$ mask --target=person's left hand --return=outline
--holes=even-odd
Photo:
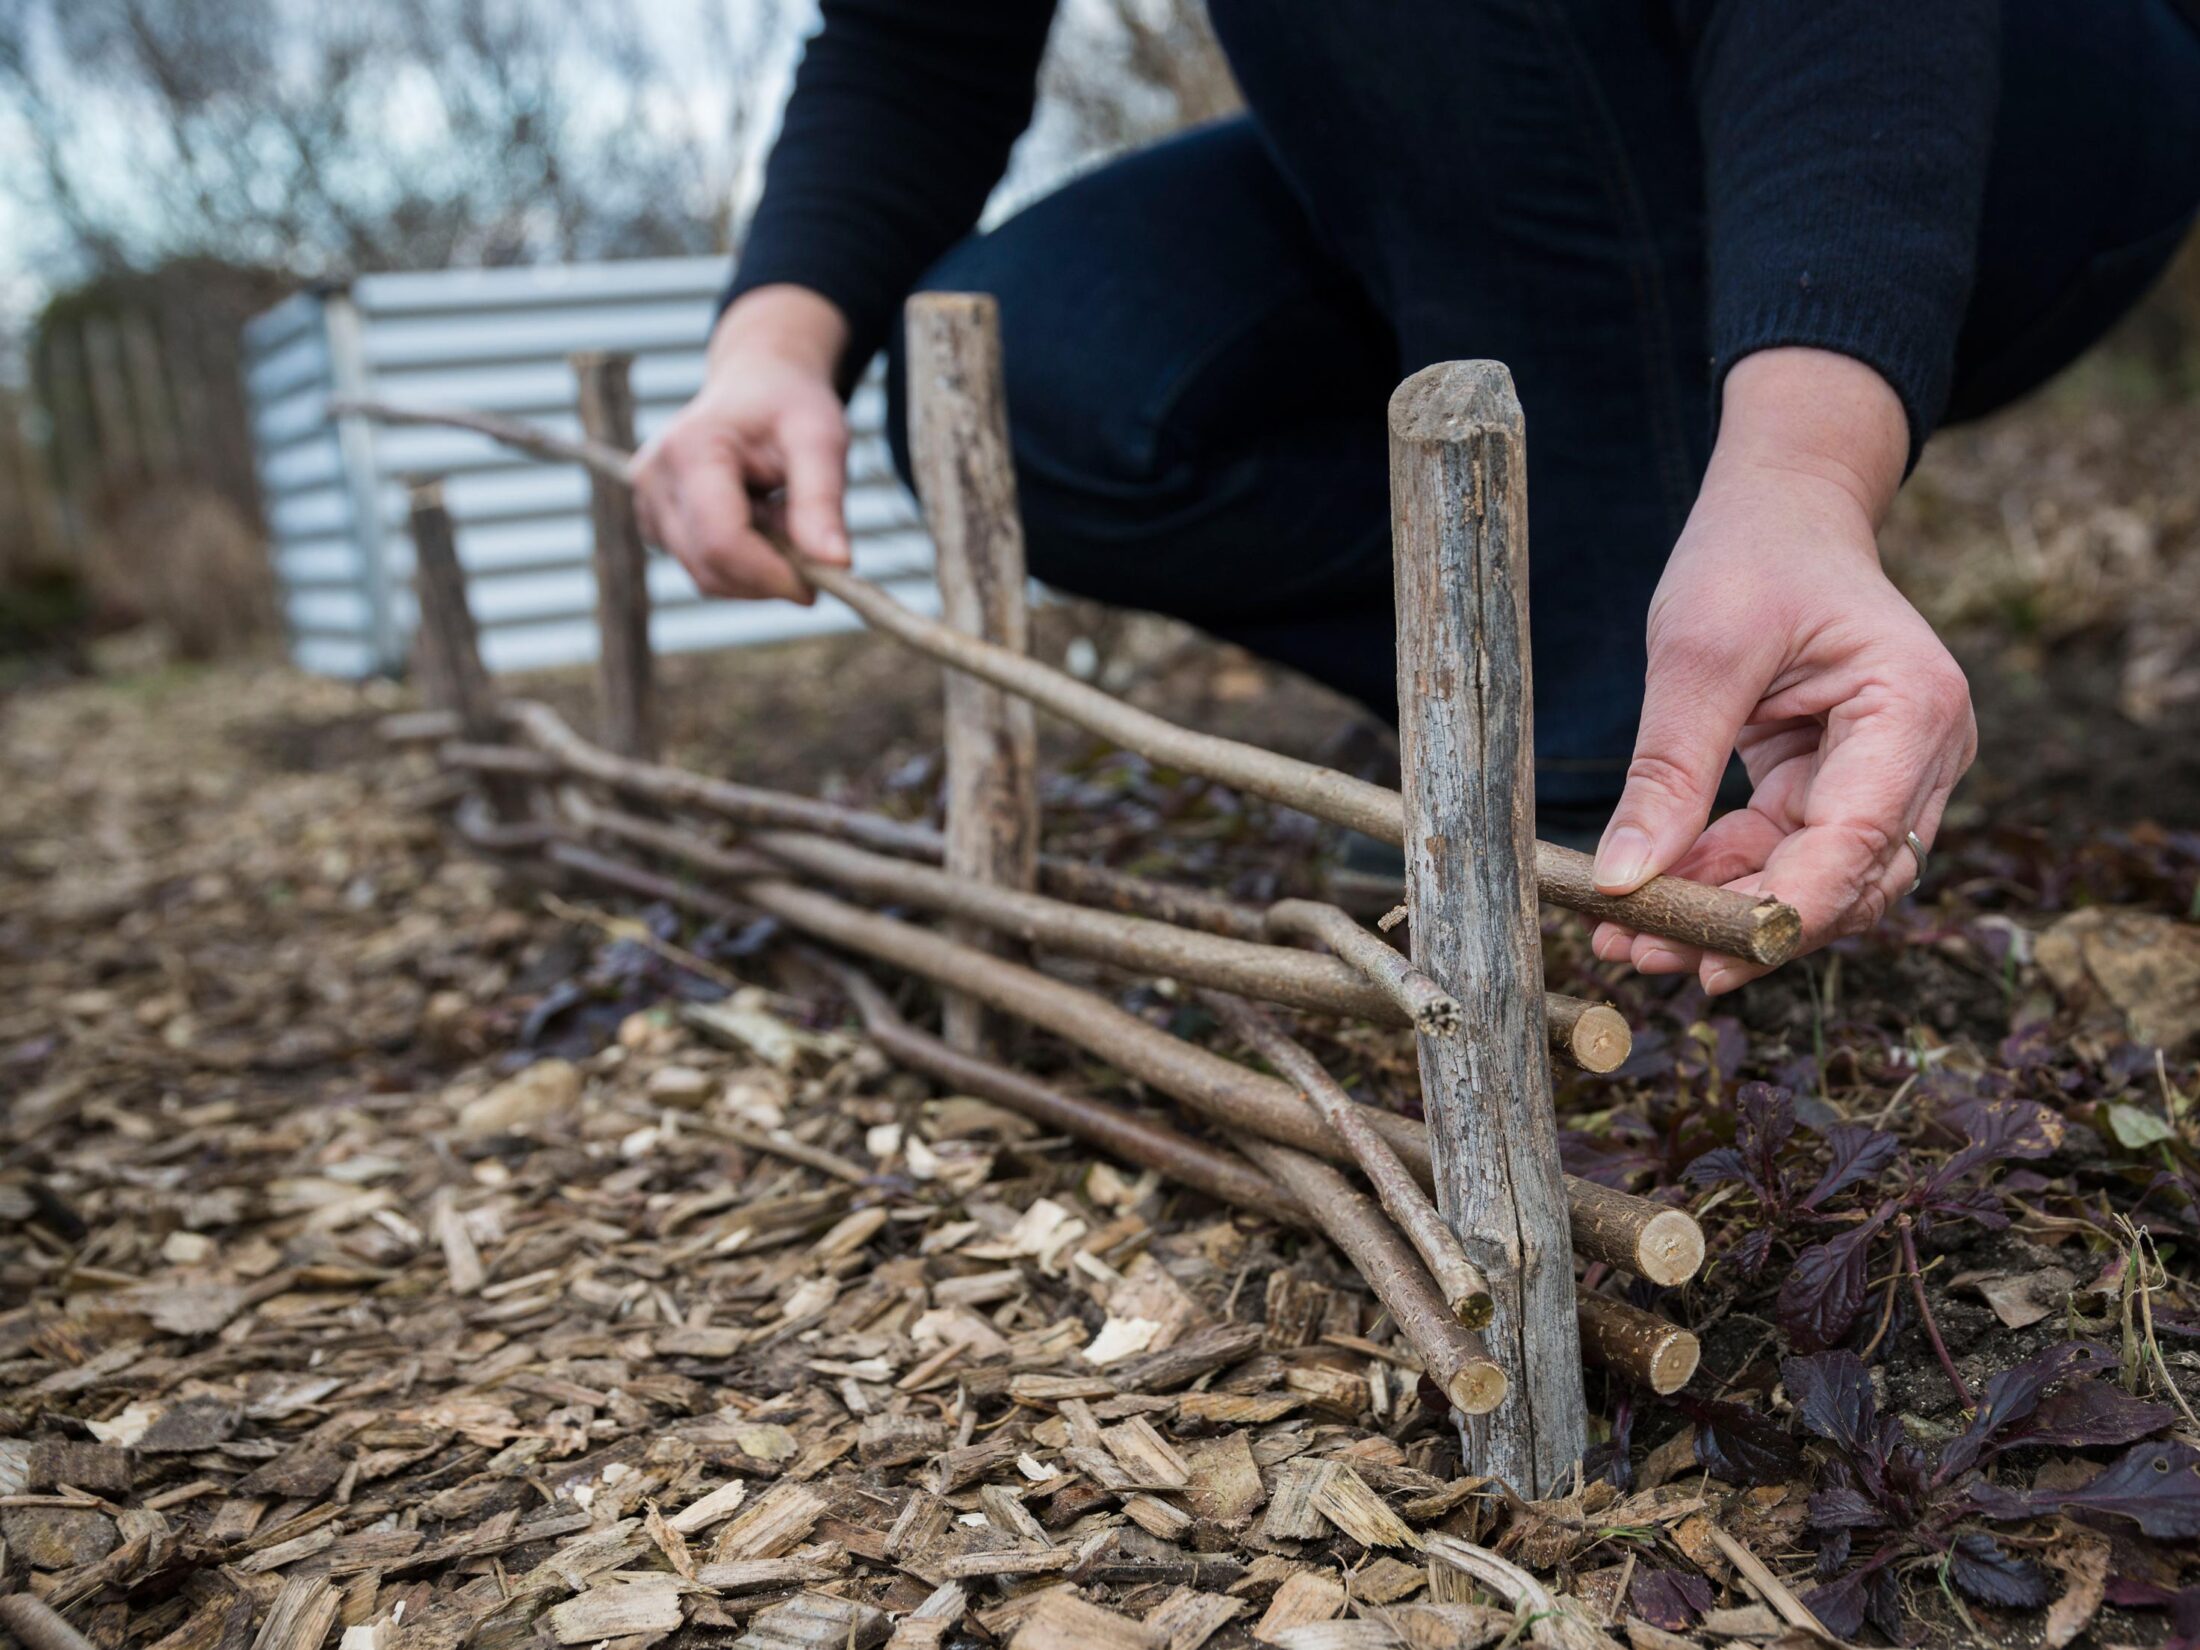
[[[1951,791],[1976,752],[1967,682],[1951,654],[1879,567],[1875,529],[1901,478],[1908,433],[1900,402],[1872,370],[1841,355],[1781,349],[1745,358],[1728,376],[1720,441],[1699,498],[1652,601],[1645,706],[1625,792],[1596,854],[1598,888],[1626,893],[1659,872],[1781,898],[1801,914],[1805,950],[1872,926],[1921,873],[1909,833],[1929,848]],[[1765,972],[1763,968],[1606,923],[1593,936],[1596,954],[1654,974],[1699,970],[1706,989],[1718,994]],[[1750,806],[1704,827],[1729,753],[1739,751],[1755,787]]]

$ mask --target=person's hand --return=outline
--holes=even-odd
[[[1951,790],[1975,755],[1976,735],[1965,676],[1924,619],[1889,582],[1878,561],[1875,530],[1900,481],[1907,450],[1907,419],[1892,389],[1869,368],[1843,355],[1785,348],[1749,356],[1731,370],[1724,391],[1721,434],[1701,492],[1651,603],[1645,708],[1626,788],[1596,855],[1596,883],[1603,892],[1626,893],[1658,873],[1770,895],[1800,912],[1805,949],[1872,926],[1921,873],[1908,833],[1930,847]],[[1763,968],[1606,923],[1593,936],[1596,954],[1654,974],[1697,970],[1714,995],[1763,974]],[[1729,752],[1739,751],[1754,786],[1751,805],[1704,828]]]
[[[730,306],[713,335],[704,387],[634,461],[637,511],[643,533],[677,558],[704,593],[723,597],[814,600],[814,595],[764,535],[778,531],[818,561],[846,566],[851,556],[842,510],[849,429],[833,377],[849,337],[845,320],[831,302],[803,288],[782,285],[756,288]]]

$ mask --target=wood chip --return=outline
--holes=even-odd
[[[1311,1498],[1311,1506],[1347,1536],[1367,1547],[1394,1546],[1418,1549],[1421,1544],[1418,1536],[1374,1492],[1358,1474],[1342,1464],[1336,1464],[1316,1482]]]
[[[1198,1650],[1208,1639],[1246,1609],[1246,1600],[1178,1586],[1144,1617],[1146,1627],[1154,1637],[1154,1650]]]
[[[719,1533],[713,1560],[723,1562],[784,1556],[806,1539],[828,1506],[824,1497],[804,1484],[781,1482],[768,1491]]]
[[[891,1628],[883,1612],[863,1602],[808,1591],[786,1602],[761,1611],[751,1622],[747,1632],[734,1642],[744,1650],[873,1650],[888,1639]]]
[[[1045,1594],[1026,1615],[1010,1641],[1008,1650],[1153,1650],[1156,1640],[1145,1624],[1081,1600],[1066,1589]]]
[[[1278,1635],[1305,1624],[1331,1620],[1343,1610],[1347,1596],[1345,1587],[1331,1571],[1306,1569],[1288,1578],[1277,1590],[1260,1622],[1252,1630],[1252,1636],[1263,1643],[1280,1644]]]

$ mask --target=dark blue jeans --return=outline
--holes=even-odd
[[[1564,4],[1565,31],[1492,24],[1507,8],[1465,5],[1434,39],[1426,8],[1294,7],[1291,39],[1266,38],[1254,0],[1217,0],[1215,16],[1253,112],[1108,164],[947,254],[923,284],[999,295],[1010,414],[1033,573],[1060,589],[1183,618],[1340,689],[1389,719],[1396,711],[1384,404],[1398,380],[1434,360],[1489,356],[1512,368],[1527,418],[1538,803],[1596,821],[1618,796],[1641,708],[1647,605],[1707,462],[1710,424],[1700,147],[1682,59],[1643,3]],[[2168,263],[2200,202],[2200,38],[2168,0],[2008,0],[2002,99],[1972,302],[1960,341],[1951,418],[1977,417],[2043,382],[2103,333]],[[907,475],[897,343],[890,381],[898,462]]]

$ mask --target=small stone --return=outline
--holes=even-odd
[[[662,1104],[685,1107],[700,1106],[712,1091],[712,1080],[708,1074],[694,1067],[682,1065],[668,1065],[660,1068],[651,1074],[647,1085],[650,1098]]]

